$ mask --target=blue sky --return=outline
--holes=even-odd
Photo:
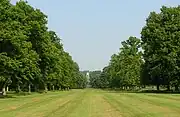
[[[151,11],[155,11],[159,12],[159,10],[162,5],[171,6],[176,6],[180,4],[180,0],[119,0],[28,0],[29,4],[36,8],[38,8],[48,16],[48,25],[49,29],[54,30],[62,38],[62,42],[66,51],[70,53],[75,61],[79,64],[81,70],[96,70],[101,69],[105,66],[108,65],[111,55],[118,52],[121,45],[121,41],[127,40],[129,36],[135,36],[140,37],[141,30],[145,23],[145,20],[148,16]],[[17,0],[11,0],[14,2]]]

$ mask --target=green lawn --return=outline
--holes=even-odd
[[[50,92],[46,94],[34,94],[26,96],[19,96],[12,98],[0,99],[0,117],[180,117],[180,95],[174,94],[156,94],[134,93],[122,93],[116,92],[106,91],[91,89],[87,89],[83,90],[77,90],[57,92]]]

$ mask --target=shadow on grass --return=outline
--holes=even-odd
[[[48,91],[41,90],[37,92],[30,92],[32,93],[26,92],[20,92],[18,93],[14,91],[10,91],[6,93],[8,94],[4,96],[5,95],[0,95],[0,99],[11,98],[17,98],[19,96],[26,96],[36,94],[34,93],[41,94],[46,94],[47,92]],[[54,90],[54,92],[55,92],[55,91]]]
[[[12,92],[8,92],[7,95],[0,95],[0,99],[13,98],[15,98],[19,96],[23,96],[32,95],[30,93],[26,92],[18,92],[20,93]]]
[[[113,92],[111,93],[149,93],[162,94],[180,94],[180,91],[176,91],[170,90],[172,91],[162,90],[145,90],[141,89],[137,90],[129,90],[115,89],[103,89],[104,91],[108,91],[109,93]]]
[[[10,95],[2,95],[1,94],[0,99],[11,98],[16,98],[14,96]]]
[[[176,91],[170,90],[172,91],[162,90],[143,90],[135,93],[150,93],[163,94],[180,94],[180,91]]]

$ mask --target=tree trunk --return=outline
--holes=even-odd
[[[17,84],[17,88],[16,92],[18,93],[21,92],[21,89],[19,84]]]
[[[47,85],[46,83],[44,87],[45,88],[45,92],[49,91],[48,90]]]
[[[29,84],[28,88],[28,92],[31,93],[31,85]]]
[[[39,92],[38,91],[37,85],[34,85],[34,88],[35,92]]]
[[[170,85],[167,85],[167,91],[170,91]]]
[[[161,85],[157,84],[157,89],[159,92],[159,86]]]
[[[54,84],[52,87],[52,88],[54,92]]]
[[[125,90],[127,90],[127,86],[125,86]]]
[[[7,88],[3,87],[2,92],[3,96],[7,95],[6,94],[6,89]]]
[[[175,91],[179,91],[178,85],[175,85]]]
[[[7,85],[6,92],[9,92],[9,87]]]

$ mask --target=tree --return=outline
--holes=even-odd
[[[100,77],[101,71],[91,71],[89,74],[90,80],[89,78],[91,87],[96,88],[101,88],[101,84],[102,80],[101,82]]]
[[[171,84],[175,85],[176,87],[179,86],[179,78],[178,76],[180,63],[179,65],[179,60],[180,48],[179,50],[180,45],[179,41],[180,35],[180,31],[179,33],[180,27],[179,28],[180,22],[179,23],[180,14],[180,6],[176,7],[167,7],[163,6],[160,13],[151,12],[148,18],[147,18],[145,27],[142,30],[141,35],[144,52],[143,56],[145,61],[145,66],[143,67],[147,70],[143,73],[150,77],[143,77],[145,81],[149,84],[157,85],[157,89],[159,90],[159,85],[165,85],[168,87],[168,91],[169,89]]]
[[[139,51],[140,45],[140,39],[139,39],[135,37],[129,37],[129,39],[125,41],[122,42],[122,48],[120,48],[120,52],[118,54],[114,54],[111,58],[111,60],[108,69],[109,69],[108,72],[109,72],[108,75],[109,79],[112,79],[108,82],[110,82],[110,87],[121,88],[125,88],[129,87],[131,88],[135,86],[139,86],[140,84],[140,76],[141,66],[143,63],[141,55],[141,52]]]
[[[136,86],[140,86],[140,79],[143,62],[142,57],[142,52],[139,50],[141,46],[140,39],[139,39],[135,37],[129,37],[129,39],[125,41],[122,42],[122,47],[120,48],[120,52],[117,54],[113,54],[111,57],[111,59],[109,65],[106,67],[104,67],[103,71],[94,71],[90,73],[90,83],[92,87],[97,88],[123,88],[121,89],[133,88]]]
[[[2,70],[2,73],[8,66],[9,70],[4,76],[1,76],[7,79],[11,79],[12,82],[13,80],[13,84],[17,89],[17,91],[20,91],[20,84],[22,84],[22,81],[26,81],[29,82],[32,80],[34,72],[35,73],[37,73],[36,75],[38,74],[38,70],[37,65],[38,56],[35,51],[32,50],[32,45],[27,40],[27,36],[25,31],[21,29],[25,28],[24,27],[21,23],[20,20],[24,18],[23,15],[18,15],[20,14],[20,10],[19,7],[11,5],[9,2],[9,1],[4,0],[6,1],[2,1],[2,5],[3,3],[7,3],[0,8],[2,8],[7,9],[5,11],[2,9],[3,13],[2,11],[0,26],[1,26],[1,34],[0,32],[1,38],[1,56],[5,56],[1,58],[6,58],[5,62],[8,62]]]
[[[109,66],[107,66],[103,68],[103,70],[100,75],[99,78],[101,82],[101,83],[100,87],[103,88],[109,88],[110,86],[111,78],[110,80],[109,70]]]
[[[35,91],[42,90],[50,90],[59,89],[60,87],[67,88],[84,88],[86,84],[86,80],[80,73],[78,65],[73,60],[69,53],[64,51],[63,46],[60,39],[57,34],[53,31],[49,31],[47,25],[47,16],[38,9],[35,9],[26,2],[22,1],[17,2],[16,5],[12,5],[9,0],[0,1],[0,12],[1,10],[0,19],[0,87],[5,93],[5,89],[8,85],[12,90],[16,90],[18,92],[23,91],[27,91],[31,92],[31,88]]]

